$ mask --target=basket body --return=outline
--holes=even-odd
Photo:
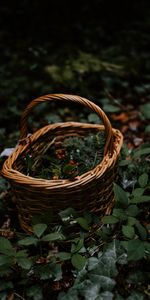
[[[69,136],[80,136],[82,137],[93,132],[95,133],[106,130],[105,126],[97,124],[87,124],[72,122],[68,122],[64,123],[59,123],[43,127],[26,139],[20,142],[14,151],[3,164],[2,175],[9,180],[16,197],[16,207],[17,205],[19,219],[22,229],[28,232],[32,232],[32,219],[37,215],[44,215],[47,211],[51,211],[53,217],[51,221],[51,226],[58,224],[58,213],[63,210],[69,207],[74,208],[81,216],[85,211],[94,213],[100,217],[104,215],[108,207],[112,206],[114,200],[113,189],[113,184],[116,179],[117,171],[117,164],[122,144],[122,134],[117,129],[111,129],[113,145],[113,151],[109,152],[104,155],[103,159],[99,165],[80,176],[75,177],[73,180],[65,179],[53,180],[49,180],[31,177],[23,174],[22,170],[23,166],[23,157],[27,154],[32,152],[33,157],[40,153],[42,153],[45,146],[62,142],[62,140]]]

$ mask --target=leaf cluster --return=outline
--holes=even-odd
[[[24,167],[24,171],[28,175],[35,177],[49,179],[65,179],[69,178],[71,179],[88,171],[93,168],[102,161],[103,157],[104,143],[104,134],[100,132],[101,133],[93,134],[83,137],[71,137],[64,139],[64,140],[60,148],[58,148],[54,145],[49,148],[45,153],[39,155],[34,158],[34,154],[26,154],[24,162],[25,166]]]

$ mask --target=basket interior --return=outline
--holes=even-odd
[[[25,163],[24,164],[27,155],[31,155],[33,163],[35,163],[41,155],[43,155],[51,147],[55,145],[55,148],[61,149],[65,140],[70,137],[78,137],[82,139],[86,136],[96,135],[99,132],[103,134],[103,136],[105,135],[103,126],[100,131],[100,129],[96,127],[92,128],[90,126],[88,127],[83,128],[83,125],[79,126],[79,125],[75,127],[70,127],[65,130],[60,125],[53,129],[50,125],[45,127],[45,131],[42,135],[38,135],[38,137],[33,139],[27,146],[24,150],[20,152],[17,158],[13,164],[13,169],[18,171],[21,173],[25,173],[24,167]]]

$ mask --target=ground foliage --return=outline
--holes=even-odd
[[[74,12],[71,19],[71,10],[68,2],[68,14],[59,0],[50,6],[54,14],[51,14],[52,22],[40,10],[40,6],[34,1],[28,12],[29,2],[24,0],[19,6],[10,3],[10,7],[6,3],[1,6],[3,23],[5,16],[7,22],[2,25],[0,38],[1,42],[0,103],[1,108],[0,113],[0,151],[7,147],[13,147],[17,142],[19,135],[18,125],[21,111],[30,100],[37,96],[48,93],[63,92],[82,95],[92,100],[103,108],[109,117],[113,126],[121,130],[124,136],[124,144],[119,164],[119,175],[118,182],[114,185],[115,205],[110,216],[105,216],[101,222],[93,215],[86,213],[81,217],[71,207],[59,214],[64,226],[49,228],[46,222],[46,216],[40,220],[34,220],[33,235],[28,235],[22,231],[18,222],[14,196],[7,182],[1,177],[0,182],[0,299],[4,300],[25,299],[37,300],[48,299],[86,299],[90,300],[109,299],[148,299],[150,295],[149,286],[149,260],[150,256],[149,235],[149,203],[150,145],[149,134],[150,106],[149,101],[150,84],[149,21],[149,8],[148,1],[138,2],[133,1],[128,8],[124,1],[123,7],[125,14],[120,10],[119,17],[115,10],[118,3],[111,4],[108,11],[103,1],[94,1],[94,12],[84,3],[78,11],[74,6]],[[29,131],[34,131],[38,128],[48,123],[71,120],[96,123],[100,121],[96,115],[80,107],[51,105],[49,109],[48,104],[36,108],[29,121]],[[72,238],[68,236],[67,229],[70,224],[78,227],[81,236]],[[96,227],[95,234],[89,237],[90,229],[93,223]],[[64,15],[59,13],[57,4]],[[90,17],[87,25],[86,16]],[[1,158],[1,163],[5,158]]]

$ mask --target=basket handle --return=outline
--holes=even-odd
[[[105,128],[106,138],[104,150],[104,155],[106,155],[109,151],[111,155],[112,153],[113,155],[113,136],[112,127],[110,122],[105,114],[101,108],[89,100],[85,98],[76,95],[60,94],[49,94],[37,98],[33,100],[28,104],[23,113],[21,117],[20,136],[20,142],[27,137],[28,131],[28,118],[30,113],[35,106],[43,102],[50,101],[60,101],[78,103],[83,105],[88,108],[94,112],[99,116],[103,123]]]

